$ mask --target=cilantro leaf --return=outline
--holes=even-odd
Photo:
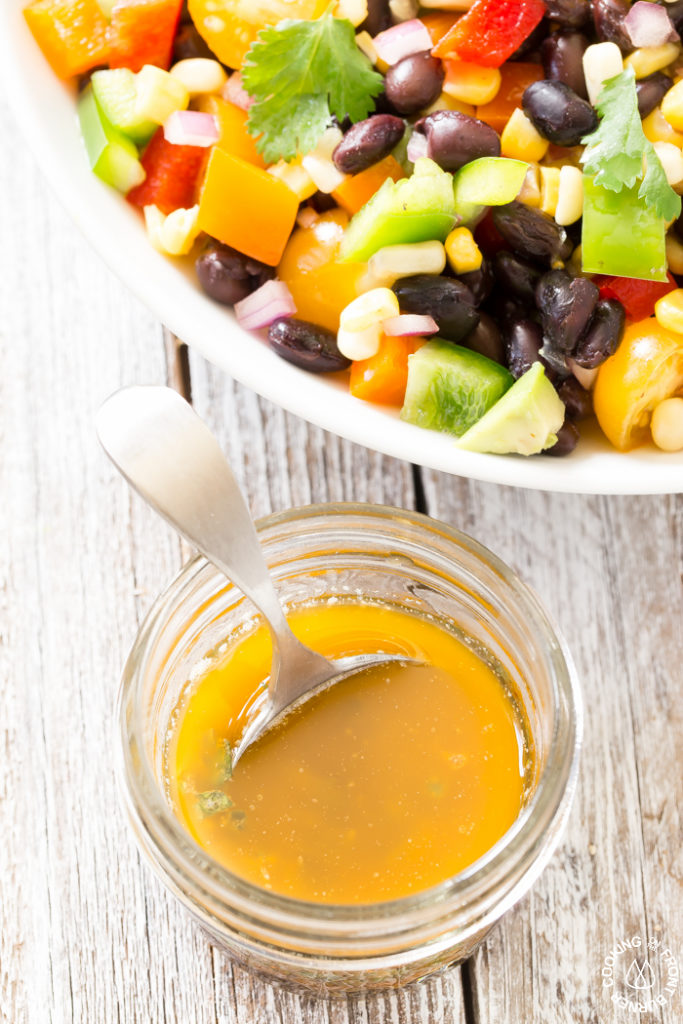
[[[663,219],[672,220],[681,212],[681,200],[668,183],[663,168],[654,148],[644,134],[638,108],[633,69],[628,68],[606,81],[596,103],[601,120],[597,129],[582,140],[586,147],[582,159],[586,173],[595,175],[595,183],[617,193],[625,188],[630,189],[642,178],[638,196]],[[645,172],[642,166],[645,159]]]
[[[281,157],[287,160],[313,149],[333,116],[341,120],[348,116],[354,121],[364,119],[373,107],[373,99],[383,89],[383,77],[371,68],[370,63],[357,47],[352,23],[327,13],[315,21],[285,19],[276,26],[263,29],[247,53],[242,72],[243,85],[254,101],[249,111],[248,130],[257,138],[257,149],[272,163]]]

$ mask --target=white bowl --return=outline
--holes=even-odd
[[[91,244],[126,285],[180,338],[229,374],[268,399],[318,425],[358,443],[423,466],[479,480],[544,490],[580,493],[675,493],[683,491],[683,453],[665,454],[648,445],[627,454],[617,453],[597,431],[584,429],[578,449],[566,458],[502,456],[469,453],[456,449],[451,438],[401,422],[395,412],[351,398],[344,381],[306,373],[277,357],[263,340],[240,329],[230,311],[206,298],[196,282],[191,262],[166,259],[149,246],[139,214],[88,170],[75,113],[73,90],[58,81],[34,41],[22,15],[25,0],[5,0],[0,6],[0,64],[5,76],[5,89],[26,139],[62,203]]]

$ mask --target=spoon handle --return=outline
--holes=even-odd
[[[98,411],[96,425],[101,444],[114,463],[135,490],[184,537],[222,571],[261,611],[275,635],[280,656],[286,660],[287,651],[300,646],[289,628],[273,586],[251,516],[239,486],[214,436],[188,403],[172,389],[158,386],[136,386],[120,390],[105,401]]]

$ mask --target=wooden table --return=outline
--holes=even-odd
[[[654,992],[663,991],[661,950],[668,946],[683,965],[681,802],[681,677],[683,670],[683,496],[635,498],[564,496],[501,488],[424,471],[341,441],[262,401],[190,352],[188,361],[149,313],[113,278],[60,209],[3,110],[0,308],[1,531],[0,535],[0,1018],[9,1024],[161,1024],[348,1024],[570,1024],[649,1021],[671,1024],[683,1018],[680,987],[657,1012],[641,1014],[615,1006],[600,971],[618,941],[637,935],[660,945],[649,955],[656,972]],[[310,501],[361,500],[422,509],[474,535],[510,563],[534,586],[566,634],[581,674],[586,702],[585,742],[579,788],[564,841],[534,890],[505,918],[471,962],[411,990],[329,1003],[284,992],[235,967],[210,943],[140,861],[119,809],[113,774],[113,705],[121,666],[145,611],[184,559],[179,542],[130,492],[97,446],[92,417],[100,401],[121,384],[167,381],[186,391],[220,437],[257,515]],[[615,977],[623,992],[626,956],[616,956]]]

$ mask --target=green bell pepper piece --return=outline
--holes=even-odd
[[[125,135],[113,128],[99,109],[90,84],[82,94],[78,102],[78,113],[82,135],[91,168],[98,177],[121,192],[126,193],[145,179],[146,173],[138,158],[138,151],[134,143]]]
[[[656,281],[666,281],[667,264],[665,246],[666,222],[638,197],[639,184],[617,193],[595,184],[593,177],[583,174],[584,198],[582,232],[582,268],[584,272]]]
[[[377,251],[387,246],[434,240],[444,241],[450,231],[459,219],[456,214],[452,176],[426,157],[416,161],[413,176],[395,182],[388,179],[368,202],[354,216],[349,224],[341,245],[340,256],[343,261],[366,261]]]

